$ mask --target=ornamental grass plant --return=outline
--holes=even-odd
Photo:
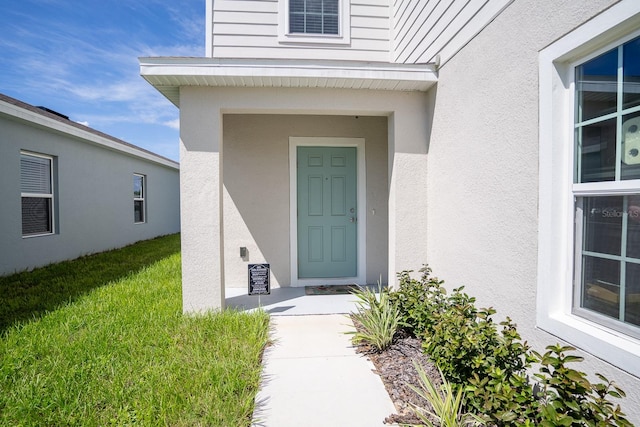
[[[369,344],[378,351],[382,351],[391,345],[394,336],[399,326],[399,310],[395,303],[391,301],[388,290],[382,288],[380,282],[378,285],[378,293],[367,287],[359,287],[353,294],[357,297],[356,306],[356,312],[352,314],[353,318],[362,325],[354,334],[353,340],[355,343],[364,342]]]
[[[413,405],[414,412],[426,427],[468,427],[485,425],[481,418],[471,413],[464,412],[465,404],[465,394],[462,387],[457,387],[446,379],[441,370],[439,370],[440,376],[440,383],[436,384],[426,373],[423,367],[419,364],[414,362],[414,366],[419,376],[420,382],[419,386],[411,385],[409,387],[430,404],[431,408],[424,408]]]

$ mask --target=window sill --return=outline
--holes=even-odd
[[[331,45],[350,45],[350,38],[339,35],[315,34],[280,34],[277,41],[281,44],[294,44]]]
[[[583,318],[574,315],[558,314],[538,319],[538,327],[545,331],[563,339],[570,344],[584,351],[604,360],[633,375],[640,377],[640,341],[619,332],[615,331]]]
[[[38,234],[28,235],[22,235],[22,239],[29,239],[38,237],[51,236],[56,234],[57,233],[49,232],[47,233]]]

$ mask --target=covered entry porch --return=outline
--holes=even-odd
[[[169,77],[159,78],[160,68],[143,67],[143,75],[180,107],[181,208],[184,312],[223,308],[225,304],[225,288],[246,288],[248,263],[270,263],[272,288],[302,287],[311,284],[365,284],[394,282],[396,272],[422,265],[426,252],[427,154],[430,110],[425,91],[434,81],[424,82],[418,89],[382,90],[324,87],[223,87],[212,85],[178,85],[176,98],[175,88],[162,85]],[[310,260],[331,261],[317,270],[304,265]],[[323,155],[331,168],[317,174]],[[303,155],[310,170],[301,173],[299,163]],[[313,222],[323,206],[325,214],[321,224]],[[322,196],[318,186],[324,179],[329,192]],[[335,168],[350,169],[347,174],[337,173]],[[173,76],[175,84],[179,83],[184,76]],[[343,269],[343,259],[352,264]],[[328,237],[315,239],[323,233]]]
[[[385,117],[371,117],[263,114],[223,114],[223,215],[226,287],[246,287],[248,263],[270,263],[273,286],[282,287],[322,284],[365,284],[386,276],[387,248],[387,122]],[[375,247],[367,245],[367,241],[378,243]]]

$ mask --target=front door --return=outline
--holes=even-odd
[[[297,151],[297,198],[298,278],[352,278],[357,276],[357,158],[355,147],[320,147],[298,146]]]

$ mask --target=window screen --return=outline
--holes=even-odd
[[[328,34],[339,35],[338,25],[339,21],[338,9],[339,5],[339,0],[289,0],[289,29],[290,33],[314,34]]]
[[[22,212],[22,236],[32,236],[53,233],[53,201],[52,158],[45,156],[25,153],[21,153],[20,184],[21,184]]]

